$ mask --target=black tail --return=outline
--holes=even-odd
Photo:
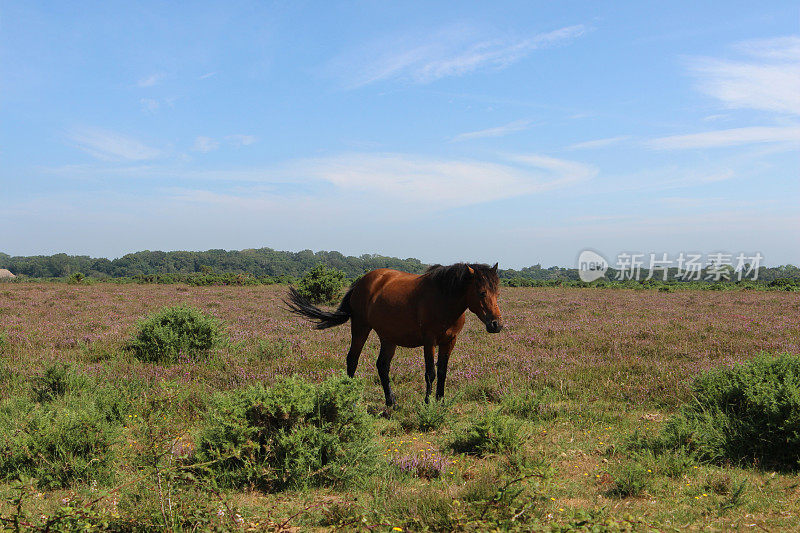
[[[290,286],[288,296],[289,300],[283,300],[290,311],[301,316],[312,319],[315,322],[314,329],[324,329],[340,325],[346,322],[351,317],[350,298],[352,287],[347,291],[336,311],[332,312],[328,312],[318,308],[297,292],[295,288]]]

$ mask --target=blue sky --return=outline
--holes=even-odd
[[[0,251],[16,255],[63,252],[115,257],[131,251],[259,248],[337,250],[347,254],[376,253],[447,263],[459,260],[499,261],[502,266],[573,265],[580,250],[590,247],[612,257],[619,252],[760,252],[768,265],[800,263],[800,39],[797,2],[221,2],[217,3],[51,2],[1,2],[0,17]]]

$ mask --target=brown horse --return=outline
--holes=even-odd
[[[498,265],[469,264],[460,263],[449,266],[433,265],[421,276],[389,269],[376,269],[366,274],[351,285],[335,312],[327,312],[313,305],[290,286],[287,304],[291,312],[315,320],[315,329],[323,329],[339,325],[351,319],[351,344],[347,357],[347,372],[350,377],[354,376],[362,349],[371,331],[376,330],[381,343],[377,366],[387,405],[396,404],[389,380],[390,363],[397,347],[424,347],[426,393],[425,400],[429,399],[433,382],[438,376],[436,398],[443,398],[448,361],[457,337],[465,322],[465,313],[468,309],[477,315],[485,325],[488,332],[497,333],[502,329],[501,314],[497,304],[499,290]],[[437,346],[439,351],[436,371],[434,367],[434,352]]]

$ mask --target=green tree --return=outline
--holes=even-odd
[[[319,264],[305,274],[301,280],[298,287],[298,292],[306,298],[315,303],[330,303],[337,299],[339,294],[345,283],[346,277],[345,273],[337,269],[330,268],[323,264]]]

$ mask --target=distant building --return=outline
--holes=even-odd
[[[14,278],[16,277],[12,272],[7,269],[0,269],[0,278]]]

